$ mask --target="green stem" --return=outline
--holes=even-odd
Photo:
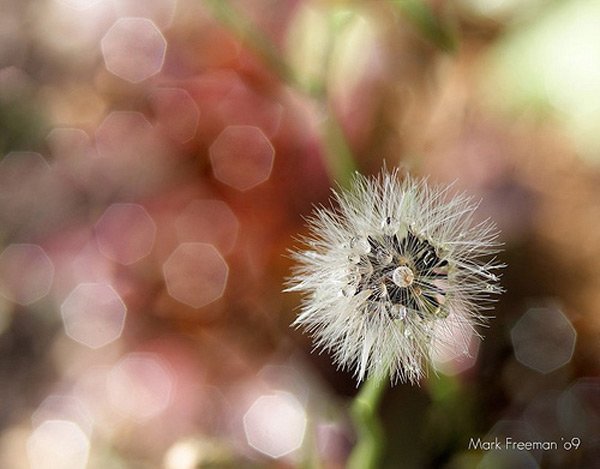
[[[228,0],[204,0],[205,4],[210,8],[214,15],[263,59],[266,65],[274,71],[280,79],[297,89],[305,93],[312,99],[318,100],[323,104],[325,115],[322,131],[325,148],[326,165],[332,179],[336,181],[343,187],[348,187],[356,167],[352,153],[340,123],[331,106],[327,101],[327,92],[323,83],[311,91],[302,86],[293,70],[281,56],[277,48],[265,34],[248,18],[232,6]]]
[[[348,188],[352,180],[352,176],[357,169],[353,156],[342,127],[334,112],[330,110],[327,115],[322,124],[322,129],[325,145],[325,156],[329,172],[341,187]]]
[[[250,46],[281,79],[296,86],[297,81],[291,67],[282,59],[278,50],[269,38],[258,28],[254,25],[252,21],[240,12],[233,8],[228,0],[204,0],[204,3],[208,5],[215,17],[228,27],[235,35]]]
[[[380,466],[384,447],[384,431],[378,413],[378,407],[387,385],[387,379],[385,378],[371,378],[364,383],[354,400],[351,407],[351,412],[358,435],[358,441],[351,454],[347,467],[351,469],[375,469]]]
[[[392,0],[391,3],[397,7],[409,21],[415,25],[427,39],[446,52],[455,52],[457,47],[457,42],[453,32],[449,25],[437,16],[429,5],[423,0]]]

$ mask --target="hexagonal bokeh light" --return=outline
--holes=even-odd
[[[138,83],[160,72],[163,65],[166,51],[167,43],[163,35],[153,22],[146,18],[127,17],[118,19],[101,40],[101,48],[107,70],[119,77],[132,83]]]
[[[159,124],[171,138],[181,143],[187,142],[195,136],[200,118],[200,112],[195,102],[191,96],[186,90],[178,88],[158,88],[152,92],[151,101]]]
[[[95,142],[99,157],[99,178],[103,177],[108,183],[112,183],[118,186],[123,197],[127,197],[129,200],[147,196],[153,188],[164,184],[165,171],[170,171],[169,167],[173,162],[171,150],[168,146],[164,135],[155,128],[142,113],[133,111],[111,111],[97,129]]]
[[[104,185],[97,189],[106,191],[106,185],[113,185],[118,187],[121,195],[128,198],[136,198],[147,195],[150,190],[164,181],[164,174],[168,163],[167,152],[162,137],[142,113],[133,111],[111,111],[97,128],[95,135],[96,149],[99,157],[96,162],[97,166],[94,174],[96,179],[90,182]]]
[[[78,128],[57,127],[51,130],[46,137],[46,142],[49,148],[53,164],[58,173],[82,184],[87,187],[93,186],[92,182],[98,180],[93,166],[98,162],[94,160],[97,155],[96,149],[88,133],[82,129]]]
[[[27,452],[31,469],[84,469],[87,464],[90,446],[88,438],[78,425],[68,420],[46,420],[35,429],[27,441]]]
[[[48,420],[67,420],[76,423],[83,432],[87,435],[91,434],[93,423],[93,418],[82,401],[71,395],[61,395],[53,394],[46,397],[31,416],[32,424],[36,427]]]
[[[204,242],[212,244],[221,252],[226,253],[230,252],[234,246],[236,240],[239,227],[239,223],[235,215],[225,202],[216,200],[203,199],[205,200],[194,200],[187,205],[175,222],[178,238],[182,242]]]
[[[596,376],[581,377],[568,389],[563,392],[558,401],[558,412],[559,428],[568,435],[575,435],[581,439],[584,447],[589,447],[597,443],[600,432],[600,377]]]
[[[130,353],[118,362],[108,375],[108,395],[112,406],[124,415],[136,420],[145,420],[156,416],[165,410],[170,403],[173,384],[173,378],[172,374],[164,362],[157,355],[149,353]]]
[[[72,159],[81,158],[89,156],[91,152],[91,140],[89,136],[83,129],[63,127],[58,127],[51,130],[46,137],[46,141],[48,145],[54,161],[68,161]]]
[[[183,243],[175,249],[163,266],[163,271],[167,289],[170,295],[175,299],[194,308],[199,308],[219,299],[223,294],[226,286],[229,269],[227,264],[221,255],[213,245],[204,243]]]
[[[102,347],[118,339],[123,331],[127,308],[117,293],[109,284],[95,283],[84,283],[78,285],[69,295],[61,306],[61,313],[66,334],[74,340],[90,348],[95,349]]]
[[[55,270],[52,262],[41,247],[33,244],[10,244],[0,255],[0,294],[9,300],[22,305],[28,305],[43,298],[49,292],[53,282]]]
[[[307,420],[305,409],[292,394],[284,392],[279,392],[275,394],[260,396],[251,406],[243,417],[243,425],[248,444],[258,451],[273,458],[279,458],[289,454],[301,446],[304,438]]]
[[[577,333],[570,322],[556,305],[551,305],[547,307],[537,307],[529,309],[514,326],[511,332],[511,337],[516,358],[522,364],[541,373],[547,374],[565,365],[571,360],[574,350]]]
[[[240,125],[230,125],[223,130],[212,144],[209,150],[214,176],[222,182],[240,191],[246,191],[267,180],[271,173],[274,161],[275,151],[271,143],[260,128],[254,126]]]
[[[7,154],[0,161],[0,199],[14,196],[18,196],[31,189],[27,186],[27,182],[36,180],[46,172],[49,168],[49,164],[41,154],[34,152],[19,152],[15,151]]]
[[[147,256],[150,252],[154,244],[156,233],[156,226],[153,220],[144,207],[138,204],[126,203],[116,203],[108,207],[95,226],[95,233],[99,251],[108,258],[124,265],[130,265]]]
[[[277,134],[283,117],[283,107],[280,103],[274,102],[256,93],[248,86],[240,82],[231,88],[231,90],[224,96],[219,105],[217,111],[223,121],[230,125],[239,125],[258,126],[267,137],[272,137]]]
[[[96,145],[99,156],[115,160],[132,159],[142,160],[142,156],[139,154],[141,150],[141,144],[153,133],[153,128],[151,124],[142,113],[133,111],[111,111],[96,130]]]

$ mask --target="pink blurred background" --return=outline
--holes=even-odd
[[[190,0],[4,0],[0,24],[0,467],[65,468],[343,467],[356,438],[347,405],[357,389],[351,376],[334,369],[328,356],[311,354],[310,338],[290,328],[300,297],[280,292],[292,263],[287,256],[315,204],[327,203],[332,186],[346,185],[352,170],[376,174],[384,163],[462,189],[482,200],[478,216],[495,220],[502,231],[505,289],[481,344],[474,338],[470,358],[442,350],[430,378],[419,387],[399,385],[386,392],[382,413],[388,439],[384,467],[592,467],[599,455],[600,415],[600,171],[600,3],[592,0],[570,2],[466,0],[454,1],[248,0],[226,2]],[[469,438],[501,435],[525,441],[581,441],[576,450],[483,452],[468,449]]]

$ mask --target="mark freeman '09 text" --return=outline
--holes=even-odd
[[[554,450],[559,448],[557,442],[551,441],[519,441],[515,440],[510,437],[506,437],[503,441],[496,437],[494,440],[487,441],[480,438],[470,438],[469,440],[468,449],[489,451],[487,450],[518,450],[522,451],[539,450]]]

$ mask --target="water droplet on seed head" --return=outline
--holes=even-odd
[[[398,287],[405,288],[409,286],[413,283],[414,279],[414,272],[408,267],[404,265],[398,267],[393,271],[392,276],[393,281]]]
[[[351,239],[350,244],[350,248],[355,252],[359,254],[367,254],[371,251],[371,247],[369,242],[367,238],[358,236]]]
[[[407,309],[404,305],[396,304],[392,305],[392,306],[390,311],[394,319],[404,320],[406,318],[407,314]]]
[[[393,259],[393,256],[388,252],[384,250],[381,250],[377,252],[376,257],[377,261],[382,265],[387,265],[391,263]]]
[[[348,260],[353,264],[359,264],[361,260],[361,259],[360,255],[356,254],[353,253],[348,256]]]
[[[390,216],[387,216],[383,221],[381,225],[381,228],[385,235],[386,234],[391,235],[395,233],[398,229],[399,228],[398,223],[398,221],[394,218]]]

